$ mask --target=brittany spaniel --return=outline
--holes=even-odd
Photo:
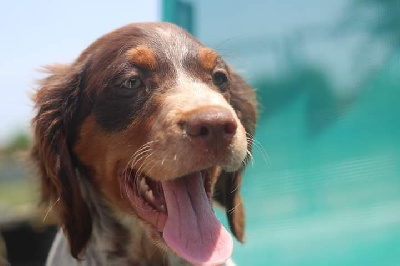
[[[256,118],[256,103],[254,90],[238,75],[234,73],[220,55],[206,47],[183,29],[168,23],[142,23],[127,25],[103,36],[90,45],[72,64],[46,66],[48,76],[42,80],[34,97],[36,112],[32,125],[34,134],[32,156],[40,171],[42,200],[55,215],[61,228],[55,239],[47,260],[47,265],[220,265],[229,262],[233,247],[232,237],[215,216],[212,203],[218,203],[225,208],[231,232],[241,242],[244,237],[244,212],[240,194],[241,177],[250,153]]]

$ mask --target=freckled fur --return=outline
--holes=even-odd
[[[245,166],[242,162],[246,155],[246,148],[251,151],[251,143],[246,141],[246,133],[254,135],[256,119],[256,101],[254,91],[240,76],[236,75],[222,59],[216,60],[218,54],[204,46],[187,32],[172,24],[164,23],[139,23],[128,25],[103,36],[83,51],[76,61],[69,65],[57,65],[48,67],[48,77],[42,80],[34,98],[36,114],[32,122],[34,136],[32,157],[38,166],[41,180],[42,202],[53,207],[69,247],[68,255],[73,261],[93,259],[107,265],[155,265],[183,265],[187,264],[169,249],[150,225],[136,213],[123,195],[118,171],[126,165],[134,154],[145,144],[153,141],[149,148],[154,152],[150,157],[151,164],[143,165],[144,173],[158,180],[163,180],[178,177],[198,167],[210,167],[212,187],[215,200],[225,207],[231,230],[240,242],[244,240],[244,211],[239,188]],[[237,131],[225,154],[205,156],[204,150],[192,145],[179,124],[184,121],[187,113],[208,106],[223,108],[231,113],[238,125]],[[210,73],[213,67],[224,68],[230,77],[230,86],[225,94],[212,84]],[[127,96],[120,96],[121,83],[133,73],[139,73],[144,85]]]

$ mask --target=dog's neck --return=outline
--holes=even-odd
[[[112,209],[93,187],[93,185],[89,183],[82,178],[81,186],[84,197],[92,216],[93,224],[92,236],[88,244],[86,252],[86,256],[95,256],[95,260],[101,265],[190,265],[175,255],[164,251],[155,243],[150,239],[137,218],[132,215],[124,215]]]

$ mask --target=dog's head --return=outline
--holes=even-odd
[[[132,24],[105,35],[89,46],[73,64],[48,67],[50,75],[42,81],[34,100],[38,111],[33,121],[34,137],[33,156],[41,168],[43,200],[50,203],[56,201],[60,222],[69,241],[72,255],[77,258],[91,237],[92,218],[81,193],[79,178],[86,178],[115,210],[133,215],[138,218],[150,237],[165,244],[180,256],[192,263],[221,263],[229,257],[232,249],[232,240],[213,214],[211,202],[212,196],[225,207],[232,232],[242,242],[244,233],[244,214],[239,191],[242,171],[251,146],[247,136],[254,133],[256,115],[254,91],[237,75],[215,51],[207,48],[185,31],[174,25],[165,23],[149,23],[145,24]]]

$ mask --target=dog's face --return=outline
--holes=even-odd
[[[45,200],[66,199],[66,204],[79,205],[72,210],[64,206],[61,211],[61,217],[67,213],[87,211],[80,195],[67,196],[63,191],[63,185],[77,190],[76,177],[71,169],[62,174],[64,156],[71,158],[71,162],[63,167],[77,169],[85,174],[113,209],[136,217],[153,240],[167,246],[184,259],[196,264],[216,264],[224,262],[230,256],[232,249],[232,239],[216,218],[212,209],[211,201],[215,185],[218,195],[216,199],[228,207],[241,201],[236,186],[240,185],[240,172],[250,148],[246,134],[253,134],[255,121],[255,105],[253,92],[240,77],[232,73],[225,61],[214,51],[205,47],[185,31],[171,24],[159,23],[129,25],[104,36],[87,48],[73,65],[63,68],[53,69],[53,75],[44,81],[36,99],[39,111],[34,121],[37,142],[33,153],[43,169]],[[243,214],[240,210],[238,215],[228,214],[229,220],[235,235],[241,240],[243,236]],[[73,229],[68,228],[68,223],[83,223],[82,228],[72,224],[75,231],[87,230],[84,225],[90,223],[90,217],[86,217],[84,222],[77,218],[73,221],[61,221],[70,238],[72,253],[74,248]],[[63,147],[52,147],[53,143],[43,143],[43,136],[65,138]],[[58,120],[52,123],[44,114],[56,119],[48,106],[52,100],[58,102]],[[57,165],[58,169],[49,169],[47,162],[50,158]],[[86,243],[76,243],[75,253],[79,253]],[[60,129],[51,127],[55,123],[62,124]]]

